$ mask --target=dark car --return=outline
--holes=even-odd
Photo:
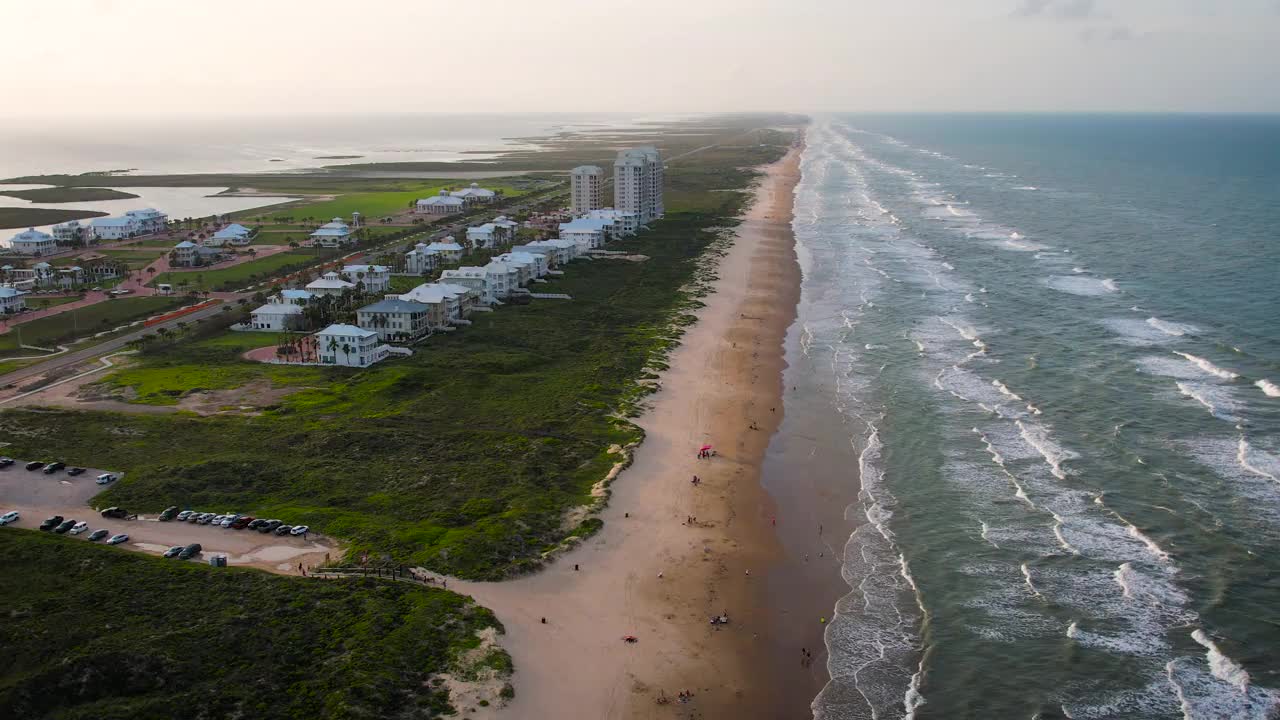
[[[269,522],[267,519],[255,519],[247,524],[247,529],[254,530],[258,530]]]
[[[171,558],[177,556],[186,549],[184,546],[174,546],[169,548],[163,553],[163,557],[167,558]]]
[[[198,543],[192,543],[182,549],[178,555],[179,558],[184,560],[189,559],[202,551],[202,546]]]
[[[7,457],[0,457],[0,467],[7,467],[13,465],[15,461],[11,458]]]
[[[33,471],[44,467],[44,463],[39,461],[31,461],[26,464],[25,468],[29,471]]]
[[[179,508],[176,506],[170,506],[161,513],[158,518],[161,521],[169,521],[174,519],[179,512]]]
[[[122,519],[128,517],[128,514],[126,510],[122,508],[113,506],[102,511],[100,516],[107,518]]]
[[[282,521],[273,519],[268,521],[263,525],[258,528],[260,533],[268,533],[272,532],[282,524]]]
[[[65,520],[54,528],[53,532],[60,534],[64,534],[76,525],[76,521],[72,520]]]
[[[257,520],[252,516],[243,516],[237,519],[229,526],[233,529],[241,530],[244,529]]]
[[[86,472],[86,469],[82,467],[72,467],[67,469],[67,474],[70,476],[77,476]]]
[[[105,529],[98,529],[86,537],[90,541],[98,541],[108,536],[109,531]]]
[[[288,535],[292,530],[293,526],[289,525],[283,525],[283,524],[273,529],[273,534],[280,536]]]
[[[56,461],[45,466],[43,472],[46,474],[52,474],[65,467],[65,463],[58,461]]]
[[[64,520],[63,516],[55,515],[45,520],[38,528],[43,531],[48,531],[61,524]]]

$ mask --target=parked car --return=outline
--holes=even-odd
[[[306,534],[309,530],[309,526],[305,525],[300,525],[294,527],[291,531],[291,535],[297,536],[301,536]]]
[[[292,531],[292,526],[283,524],[275,528],[272,532],[276,535],[281,536],[287,535]]]
[[[163,521],[172,521],[179,513],[179,508],[176,506],[170,506],[163,511],[158,517],[158,520]]]
[[[105,529],[98,529],[86,537],[90,541],[96,541],[100,540],[108,535],[109,531]]]
[[[248,523],[247,529],[253,530],[257,530],[269,522],[267,519],[255,519]]]
[[[204,513],[197,511],[188,517],[188,522],[195,523],[199,522],[200,518],[204,516]]]
[[[64,519],[63,516],[55,515],[45,520],[38,528],[43,531],[48,531],[62,523]]]
[[[192,515],[194,511],[189,510],[185,510],[178,513],[175,519],[178,521],[186,521]]]
[[[252,516],[241,516],[232,523],[230,528],[240,530],[244,529],[257,520]]]
[[[88,525],[86,521],[81,521],[74,524],[72,528],[70,528],[69,533],[73,535],[78,535],[88,530]]]
[[[128,541],[129,537],[127,534],[116,534],[111,537],[107,542],[107,544],[114,545],[123,543]]]
[[[45,466],[43,470],[44,474],[52,474],[65,467],[65,463],[60,461],[56,461]]]
[[[66,534],[77,522],[73,520],[65,520],[56,526],[52,531],[59,534]]]
[[[118,476],[112,473],[102,473],[96,479],[96,483],[100,485],[108,484],[118,479]]]
[[[215,515],[214,513],[203,513],[198,521],[199,524],[208,524],[214,519]]]
[[[128,512],[122,508],[113,506],[102,511],[101,516],[105,518],[120,519],[128,518]]]
[[[16,521],[20,516],[17,511],[10,511],[0,516],[0,525],[6,525]]]
[[[269,533],[273,531],[281,525],[283,521],[273,519],[258,528],[259,532],[264,533]]]
[[[31,461],[26,464],[25,468],[29,471],[33,471],[44,467],[44,463],[39,461]]]
[[[11,458],[7,457],[0,457],[0,467],[7,467],[13,465],[15,461]]]
[[[238,514],[231,514],[226,516],[225,516],[220,525],[224,528],[229,528],[242,516]]]
[[[70,476],[77,476],[82,474],[87,471],[84,467],[72,467],[67,469],[67,474]]]
[[[185,548],[185,546],[172,546],[163,553],[163,557],[168,558],[172,558],[178,556]]]
[[[202,551],[202,546],[198,543],[192,543],[181,550],[178,556],[179,558],[184,560],[189,559]]]

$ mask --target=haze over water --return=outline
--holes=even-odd
[[[1280,613],[1275,579],[1280,573],[1280,352],[1280,248],[1274,240],[1280,221],[1280,119],[1255,116],[838,116],[819,119],[809,134],[794,221],[805,278],[799,319],[810,386],[834,388],[823,401],[848,418],[864,489],[849,510],[868,519],[846,545],[843,574],[851,589],[826,633],[833,681],[813,703],[817,718],[1263,718],[1280,711]]]

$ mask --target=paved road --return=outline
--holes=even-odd
[[[96,357],[116,351],[144,334],[155,332],[159,327],[172,328],[179,322],[187,322],[212,316],[222,311],[223,303],[162,323],[144,328],[87,348],[52,357],[48,360],[31,365],[0,376],[0,386],[13,384],[58,368],[79,364]]]

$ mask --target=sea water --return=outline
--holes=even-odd
[[[822,401],[846,417],[861,473],[861,492],[847,501],[863,521],[844,547],[842,574],[849,587],[826,631],[831,681],[812,704],[816,718],[1265,718],[1280,712],[1280,296],[1280,119],[1263,117],[979,116],[831,116],[817,119],[808,134],[794,221],[804,277],[800,313],[806,366],[819,369],[811,382],[836,389]]]

